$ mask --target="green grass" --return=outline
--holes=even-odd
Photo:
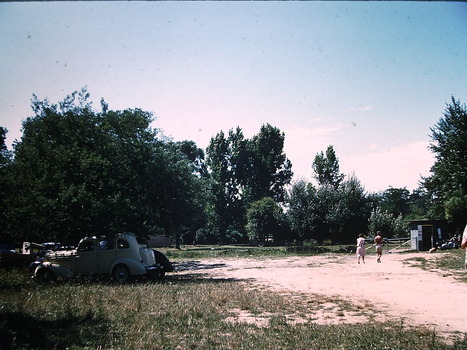
[[[182,246],[181,249],[165,248],[159,249],[163,252],[172,260],[213,258],[236,257],[250,257],[254,258],[269,257],[281,257],[303,255],[316,255],[325,253],[348,254],[355,254],[355,245],[317,244],[305,244],[301,246],[267,246],[263,247],[259,246],[229,245],[221,245],[217,246],[209,245],[200,245],[194,246],[190,245]],[[387,251],[400,246],[398,242],[386,243],[384,249]],[[402,250],[412,252],[407,245],[401,247]],[[373,254],[375,249],[368,249],[368,254]]]
[[[320,325],[313,322],[314,313],[323,303],[329,303],[329,299],[306,295],[285,296],[250,287],[246,282],[227,280],[202,279],[187,275],[169,274],[165,283],[140,282],[135,284],[119,285],[108,282],[72,282],[40,286],[31,281],[28,272],[0,270],[0,349],[162,349],[166,350],[187,349],[275,349],[362,349],[403,349],[407,350],[432,349],[467,349],[467,340],[465,336],[454,339],[448,344],[431,330],[410,327],[400,322],[392,323],[380,323],[376,322],[353,325]],[[337,301],[343,313],[355,310],[354,306],[350,303]],[[264,322],[247,322],[240,314],[248,314],[255,320]]]
[[[467,273],[464,267],[466,251],[462,249],[453,249],[451,250],[440,250],[430,254],[430,256],[426,257],[422,256],[418,257],[409,258],[403,261],[409,264],[416,265],[425,270],[432,271],[436,271],[441,273],[444,275],[451,275],[460,281],[467,283]]]
[[[281,257],[303,255],[315,255],[330,252],[347,254],[352,252],[353,246],[329,245],[314,245],[292,246],[273,246],[269,247],[233,245],[215,246],[210,245],[206,246],[182,246],[181,249],[171,249],[165,248],[159,249],[163,252],[172,260],[191,259],[235,257],[250,257],[254,258],[269,257]]]
[[[194,259],[228,257],[275,257],[273,256],[281,257],[289,255],[285,247],[266,247],[244,246],[227,245],[225,246],[210,246],[184,246],[180,249],[161,249],[167,256],[170,260],[187,259]]]

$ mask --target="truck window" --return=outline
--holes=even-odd
[[[125,249],[129,248],[129,244],[126,240],[122,239],[118,239],[117,244],[117,248],[120,249]]]
[[[114,249],[114,241],[112,240],[101,240],[99,244],[99,250],[110,250]]]
[[[84,252],[85,251],[94,251],[94,241],[88,241],[80,244],[78,248],[78,251]]]

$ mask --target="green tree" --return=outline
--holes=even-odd
[[[315,209],[316,207],[316,189],[309,183],[302,179],[301,179],[293,183],[286,197],[287,209],[287,216],[291,230],[295,234],[288,239],[302,241],[316,239],[315,233],[317,232],[318,221],[317,223],[318,216]]]
[[[353,241],[358,234],[367,231],[367,222],[370,215],[371,206],[364,189],[359,180],[354,176],[350,176],[349,179],[343,181],[337,189],[328,184],[316,188],[302,180],[294,182],[287,198],[287,214],[290,225],[298,240],[315,240],[319,242],[326,240],[331,240],[335,242],[346,242]]]
[[[431,175],[423,180],[423,184],[432,199],[432,215],[437,218],[449,218],[454,225],[455,233],[461,233],[464,226],[467,215],[467,206],[459,207],[453,203],[460,203],[459,200],[450,201],[454,197],[461,199],[467,194],[467,107],[458,100],[452,97],[444,112],[444,116],[439,121],[431,130],[431,141],[430,148],[435,155],[435,162],[431,169]],[[449,209],[449,213],[445,210],[454,206],[456,210]]]
[[[408,228],[406,223],[401,214],[396,217],[393,216],[393,214],[379,207],[378,207],[372,211],[370,217],[368,221],[368,227],[371,233],[375,236],[377,231],[381,231],[383,235],[388,238],[397,237],[406,237],[408,234]]]
[[[316,155],[312,164],[312,168],[314,172],[314,176],[315,178],[321,186],[325,186],[329,185],[336,189],[340,184],[344,178],[344,175],[340,173],[339,168],[339,161],[335,153],[334,149],[332,145],[327,147],[326,154],[322,152]]]
[[[7,220],[6,215],[6,203],[5,201],[9,194],[8,193],[7,172],[7,168],[11,161],[11,153],[8,149],[5,142],[7,133],[8,132],[6,128],[0,127],[0,228],[0,235],[2,238],[3,243],[10,241],[10,236],[6,230],[6,224]]]
[[[2,167],[6,165],[10,162],[11,158],[11,153],[8,149],[5,142],[8,131],[5,127],[0,127],[0,167]]]
[[[201,178],[208,178],[209,176],[205,159],[205,154],[202,149],[197,147],[196,143],[193,141],[184,140],[186,141],[174,142],[167,143],[172,146],[175,152],[180,152],[187,159],[191,166],[192,170],[194,174]]]
[[[314,172],[313,176],[317,180],[319,185],[316,192],[317,199],[315,203],[314,215],[318,217],[315,236],[318,241],[329,239],[336,242],[346,242],[352,240],[360,233],[366,231],[366,225],[370,212],[371,202],[368,198],[363,187],[358,179],[353,174],[344,182],[345,176],[339,172],[339,161],[335,153],[333,146],[328,146],[325,154],[322,152],[317,154],[314,159],[312,166]]]
[[[406,219],[416,220],[419,219],[428,219],[427,215],[429,211],[430,203],[430,198],[427,192],[422,186],[418,188],[413,190],[409,198],[409,213]]]
[[[380,205],[382,210],[391,213],[395,218],[401,214],[405,216],[409,213],[410,209],[410,192],[405,188],[396,188],[390,187],[381,193],[380,198]]]
[[[284,133],[268,124],[263,125],[259,133],[249,140],[244,137],[242,130],[238,127],[234,130],[230,130],[227,138],[222,131],[212,138],[206,151],[207,155],[207,164],[211,174],[211,184],[212,202],[207,206],[210,229],[218,233],[220,242],[225,242],[233,237],[238,241],[245,237],[246,209],[249,204],[265,197],[271,197],[278,201],[284,200],[285,186],[290,182],[292,175],[290,162],[283,152]]]
[[[231,141],[234,134],[232,130],[228,139],[222,131],[211,140],[207,150],[207,164],[211,172],[210,193],[211,191],[211,201],[207,206],[208,225],[210,230],[216,233],[215,235],[209,234],[210,237],[217,236],[217,243],[225,243],[227,238],[227,232],[232,231],[242,231],[246,222],[241,219],[245,219],[245,215],[243,203],[240,192],[241,188],[236,177],[236,165],[233,161],[232,152],[232,145]],[[238,127],[235,136],[238,140],[242,139],[241,131]]]
[[[279,129],[268,124],[261,126],[260,132],[251,139],[248,144],[250,163],[249,171],[247,173],[246,185],[247,201],[250,202],[258,200],[264,197],[270,197],[279,202],[283,202],[285,195],[285,186],[289,184],[293,175],[291,162],[287,158],[283,151],[285,135]]]
[[[190,224],[192,212],[198,189],[189,161],[179,152],[174,152],[170,144],[157,138],[158,131],[150,128],[153,118],[151,113],[136,109],[117,111],[109,110],[105,102],[101,100],[102,112],[93,111],[86,88],[67,96],[62,103],[52,104],[46,100],[41,101],[33,95],[32,106],[35,115],[23,122],[23,137],[15,146],[13,163],[8,167],[8,176],[12,194],[7,198],[8,229],[17,239],[39,240],[50,239],[73,243],[84,235],[105,234],[127,231],[142,235],[154,233],[168,233],[177,235],[183,227]]]
[[[366,232],[367,228],[367,221],[370,214],[369,203],[363,187],[358,179],[353,175],[346,180],[342,181],[338,187],[334,189],[333,185],[327,184],[319,187],[316,192],[317,199],[315,202],[318,204],[316,214],[320,218],[317,235],[318,241],[328,239],[334,242],[352,242],[359,233]]]
[[[330,225],[330,237],[333,242],[349,242],[354,240],[359,234],[367,231],[367,224],[370,213],[369,203],[364,188],[359,180],[354,175],[350,175],[346,180],[342,181],[339,187],[334,192],[335,194],[332,205],[326,216],[326,220]]]
[[[247,223],[246,227],[250,241],[262,244],[268,241],[273,241],[276,236],[276,238],[281,236],[281,220],[282,208],[275,202],[276,201],[268,196],[257,201],[253,202],[247,211]]]
[[[467,215],[467,194],[462,195],[461,191],[457,191],[452,194],[451,198],[444,203],[445,216],[454,226],[458,228],[458,232],[461,232],[462,227],[465,226],[467,218],[466,213]]]
[[[384,236],[388,237],[390,232],[392,231],[392,223],[394,218],[392,214],[388,212],[383,210],[379,207],[378,207],[372,211],[369,220],[368,225],[369,231],[375,235],[377,231],[381,231]]]
[[[190,244],[196,241],[196,232],[207,226],[207,214],[205,209],[205,205],[209,200],[209,186],[210,180],[203,150],[197,147],[196,143],[192,141],[182,141],[178,142],[167,142],[170,149],[169,154],[178,154],[175,158],[185,158],[189,163],[191,171],[195,178],[185,182],[192,186],[183,190],[194,194],[189,209],[191,210],[186,213],[191,216],[191,220],[185,220],[186,224],[179,228],[181,234],[180,238],[182,243]]]

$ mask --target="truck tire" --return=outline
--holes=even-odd
[[[131,275],[130,271],[127,266],[123,265],[117,265],[114,269],[112,275],[113,278],[116,282],[121,284],[126,283],[130,281],[132,276]]]
[[[36,272],[36,280],[40,283],[46,284],[48,283],[52,283],[56,281],[56,279],[52,271],[47,268],[42,268]]]

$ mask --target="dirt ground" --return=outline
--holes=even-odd
[[[317,301],[309,303],[313,316],[313,321],[324,324],[364,322],[373,319],[380,321],[394,320],[408,326],[423,326],[445,335],[467,333],[467,307],[465,303],[467,295],[467,283],[459,282],[452,274],[440,271],[426,271],[417,265],[417,258],[436,259],[438,254],[420,253],[394,253],[388,254],[384,253],[381,263],[377,263],[375,255],[368,255],[365,264],[358,264],[355,255],[333,254],[303,257],[253,259],[243,258],[209,259],[176,263],[176,274],[188,274],[205,278],[243,280],[253,287],[275,291],[287,296],[308,298]],[[248,315],[243,316],[248,322]]]

